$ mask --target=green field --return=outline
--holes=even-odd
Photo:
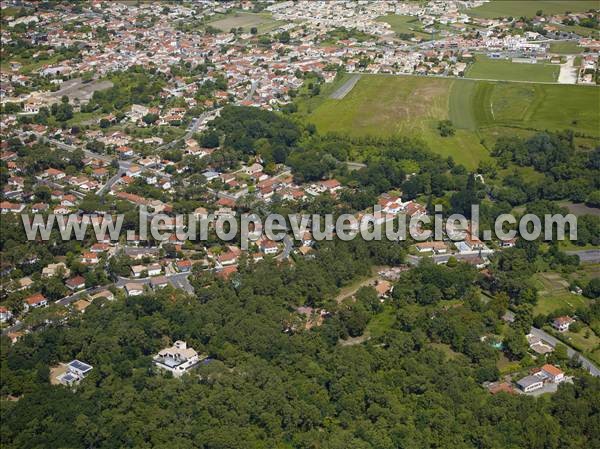
[[[589,10],[598,8],[598,2],[594,0],[571,0],[567,1],[549,0],[492,0],[492,1],[467,11],[470,16],[482,18],[490,18],[505,17],[509,16],[516,17],[524,16],[529,17],[534,17],[537,11],[541,10],[546,14],[563,14],[567,11],[576,12],[584,12]]]
[[[476,62],[469,68],[465,76],[468,78],[515,81],[555,82],[558,78],[560,70],[559,65],[543,64],[518,63],[507,60],[496,60],[483,56],[477,56]]]
[[[391,29],[396,33],[406,34],[413,33],[415,37],[424,40],[430,40],[432,36],[428,33],[422,31],[422,27],[420,22],[415,16],[407,16],[392,14],[379,17],[377,21],[389,23],[391,25]]]
[[[580,47],[577,42],[567,41],[562,42],[555,42],[550,45],[550,52],[558,54],[578,54],[583,52],[583,47]]]
[[[320,132],[340,132],[355,136],[371,135],[390,136],[399,134],[416,136],[424,139],[434,151],[444,156],[453,156],[456,161],[473,168],[477,166],[480,160],[488,157],[488,152],[470,130],[458,129],[455,136],[443,138],[437,133],[436,126],[438,121],[449,118],[450,91],[453,83],[466,81],[455,81],[450,79],[375,75],[364,76],[343,100],[325,99],[310,115],[308,120],[316,125]]]
[[[567,85],[480,81],[409,76],[363,75],[354,88],[341,100],[322,98],[307,113],[307,121],[315,124],[320,132],[337,132],[352,136],[363,136],[367,135],[388,136],[400,134],[417,136],[425,140],[433,151],[444,156],[452,156],[458,162],[475,169],[480,161],[489,157],[489,151],[496,139],[503,135],[519,135],[525,137],[538,130],[561,130],[569,128],[589,136],[600,137],[600,88]],[[453,137],[440,137],[436,129],[437,121],[450,118],[457,129]]]
[[[249,32],[252,27],[256,27],[259,34],[264,33],[276,28],[284,23],[284,22],[273,20],[270,14],[260,13],[260,14],[241,12],[235,12],[224,16],[220,16],[215,20],[208,23],[212,26],[223,31],[229,31],[233,28],[237,28],[241,27],[244,32]]]
[[[576,295],[569,292],[569,282],[561,277],[558,273],[537,273],[533,278],[535,286],[538,288],[538,301],[533,311],[534,315],[541,314],[548,314],[556,310],[563,309],[569,309],[573,311],[581,307],[587,307],[588,300],[582,296]]]

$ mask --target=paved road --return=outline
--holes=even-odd
[[[288,259],[290,254],[293,249],[293,240],[287,233],[283,239],[284,247],[284,248],[282,252],[275,258],[278,260],[284,260]]]
[[[566,251],[566,254],[571,255],[575,255],[579,256],[581,262],[590,263],[600,263],[600,250],[591,249],[593,250],[590,250]]]
[[[344,98],[353,88],[359,80],[362,74],[353,74],[347,81],[334,92],[330,96],[329,98],[334,99],[340,100]]]
[[[578,352],[567,345],[567,353],[569,357],[571,357],[576,354],[578,355],[583,368],[585,368],[591,375],[596,377],[600,377],[600,369],[592,362],[586,358]],[[530,333],[550,344],[550,346],[555,347],[559,343],[565,344],[559,340],[546,332],[538,328],[532,327]]]
[[[128,161],[119,161],[119,168],[116,174],[108,180],[104,186],[100,189],[96,191],[96,196],[101,196],[110,191],[113,185],[126,173],[130,166],[131,166],[132,162]]]
[[[103,290],[107,289],[111,284],[107,284],[107,285],[90,288],[82,290],[60,299],[54,302],[57,305],[65,307],[87,295],[92,295]],[[16,332],[23,328],[23,322],[21,321],[7,328],[2,331],[2,335],[5,335],[11,332]]]

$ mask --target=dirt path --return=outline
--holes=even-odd
[[[560,69],[558,80],[559,84],[576,84],[577,80],[577,68],[573,66],[574,61],[576,56],[572,55],[567,55],[567,61],[563,64],[561,64]]]
[[[342,289],[341,291],[335,299],[339,303],[355,294],[357,290],[364,286],[373,285],[379,276],[375,274],[361,281],[357,284],[353,284]]]

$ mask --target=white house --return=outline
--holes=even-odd
[[[569,330],[570,325],[575,321],[574,319],[568,316],[561,316],[556,318],[555,318],[552,324],[552,326],[561,332],[565,332]]]
[[[12,316],[12,312],[5,307],[4,306],[0,306],[0,323],[4,323],[11,319]]]
[[[57,377],[57,380],[62,384],[71,386],[78,383],[89,374],[93,367],[90,365],[75,359],[68,364],[66,372]]]
[[[144,290],[144,288],[142,284],[132,283],[126,283],[124,287],[126,291],[128,296],[138,296],[143,294]]]
[[[540,373],[550,382],[555,383],[559,383],[565,380],[564,373],[560,369],[553,365],[549,364],[545,364],[541,369]]]
[[[186,342],[177,340],[172,347],[166,348],[160,351],[153,359],[154,364],[161,369],[163,369],[171,372],[174,377],[180,377],[198,364],[200,360],[198,353],[192,348],[188,348]]]

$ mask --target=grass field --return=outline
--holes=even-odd
[[[252,27],[256,27],[259,34],[267,32],[283,24],[283,22],[272,19],[271,14],[260,14],[241,12],[236,12],[223,16],[209,23],[209,24],[214,27],[223,31],[228,31],[232,29],[241,27],[244,32],[249,32]]]
[[[380,75],[368,75],[363,77],[343,100],[325,99],[309,117],[309,121],[315,124],[320,132],[340,132],[355,136],[369,135],[390,136],[400,134],[420,137],[426,141],[432,150],[444,156],[453,156],[456,161],[472,168],[476,167],[480,160],[488,157],[487,151],[471,131],[459,129],[454,136],[444,138],[439,135],[436,129],[437,121],[449,118],[450,90],[454,80],[417,77],[400,77]]]
[[[503,135],[518,135],[526,138],[537,130],[562,130],[568,128],[590,136],[600,137],[600,89],[578,86],[546,84],[496,82],[406,76],[364,75],[342,101],[318,96],[319,100],[312,100],[311,109],[303,108],[307,121],[315,124],[320,132],[337,132],[353,136],[375,135],[388,136],[399,134],[421,137],[438,154],[452,157],[469,168],[476,168],[480,161],[489,157],[489,150],[497,138]],[[455,136],[443,138],[438,134],[436,127],[438,120],[450,119],[457,129]]]
[[[538,301],[534,309],[534,315],[541,314],[548,314],[556,310],[566,308],[573,311],[580,307],[586,307],[588,304],[588,300],[582,296],[576,295],[569,292],[569,282],[556,273],[548,272],[550,273],[538,273],[533,276],[534,283],[538,289]]]
[[[430,40],[432,36],[428,33],[422,31],[422,27],[420,22],[415,16],[407,16],[392,14],[380,17],[376,19],[381,22],[385,22],[390,24],[393,31],[397,33],[402,33],[406,34],[413,33],[415,37],[424,40]]]
[[[497,80],[518,81],[555,82],[558,78],[560,70],[559,65],[518,63],[507,60],[496,60],[488,58],[484,56],[478,55],[476,61],[468,70],[465,76],[468,78]]]
[[[504,17],[508,16],[517,17],[523,16],[530,17],[534,17],[537,11],[541,10],[546,14],[561,14],[568,10],[572,12],[584,12],[589,10],[598,8],[598,2],[593,0],[572,0],[568,1],[548,0],[493,0],[490,2],[486,3],[479,7],[468,10],[467,13],[473,17],[488,18]]]
[[[583,52],[583,47],[580,47],[577,42],[567,41],[562,42],[555,42],[550,45],[550,52],[558,54],[578,54]]]

